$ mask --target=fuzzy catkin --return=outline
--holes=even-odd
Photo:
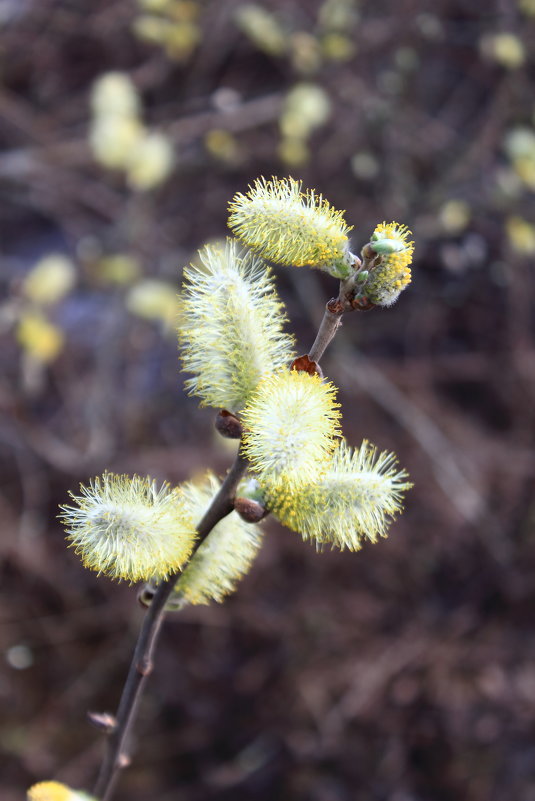
[[[411,282],[411,266],[414,249],[414,242],[407,240],[412,233],[406,226],[393,222],[388,224],[384,222],[377,226],[372,236],[370,247],[378,253],[380,257],[379,263],[371,273],[365,288],[366,294],[370,301],[381,306],[390,306],[397,300],[400,294]]]
[[[200,397],[203,405],[239,412],[248,402],[261,379],[292,361],[294,357],[292,337],[282,330],[286,319],[282,304],[277,295],[270,270],[261,259],[249,252],[242,252],[235,241],[229,239],[223,247],[206,246],[200,253],[201,267],[191,266],[185,270],[181,314],[178,331],[183,369],[194,375],[184,383],[190,393]]]
[[[258,526],[246,522],[235,512],[231,512],[217,524],[196,551],[177,582],[170,600],[170,607],[180,608],[183,603],[196,604],[206,604],[212,601],[221,602],[229,594],[234,592],[239,581],[248,571],[260,547],[262,539],[262,531]],[[220,482],[213,474],[207,473],[203,480],[198,482],[194,481],[181,485],[188,513],[199,522],[220,487]]]
[[[27,792],[27,801],[96,801],[92,796],[82,791],[73,790],[66,785],[55,781],[44,781],[33,785]]]
[[[319,376],[286,369],[263,380],[251,401],[242,413],[242,420],[246,428],[244,436],[244,451],[250,461],[253,470],[260,476],[266,476],[276,481],[287,482],[289,486],[295,487],[314,479],[325,469],[336,444],[339,433],[339,405],[336,401],[336,388],[332,383],[322,381]]]
[[[305,540],[314,540],[321,545],[325,543],[355,551],[359,549],[364,538],[375,542],[379,536],[386,536],[389,524],[402,509],[403,492],[412,486],[405,471],[397,469],[395,456],[387,452],[378,453],[375,447],[364,441],[359,449],[353,450],[343,440],[335,452],[328,470],[318,480],[295,489],[288,485],[267,480],[263,486],[268,507],[281,523],[302,535]]]
[[[134,582],[155,577],[161,580],[181,568],[190,556],[196,536],[194,525],[180,490],[170,488],[167,483],[158,488],[155,482],[149,478],[105,473],[102,477],[93,479],[87,487],[82,485],[78,496],[70,493],[75,505],[63,505],[61,519],[66,528],[68,540],[86,567],[114,578]]]
[[[246,195],[240,193],[236,194],[229,206],[229,227],[241,241],[267,259],[279,264],[298,267],[306,265],[323,269],[338,277],[346,277],[351,273],[348,235],[351,227],[347,226],[342,213],[333,208],[327,200],[312,190],[302,191],[302,183],[291,178],[266,180],[262,178],[255,181]]]

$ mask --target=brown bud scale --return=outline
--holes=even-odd
[[[248,498],[240,497],[235,499],[234,504],[234,508],[243,520],[250,523],[256,523],[262,520],[268,513],[267,509],[258,502]]]
[[[354,309],[360,311],[369,311],[375,308],[376,304],[372,303],[367,297],[362,296],[354,298],[351,304]]]
[[[215,426],[218,432],[224,437],[232,439],[240,439],[243,432],[243,428],[242,424],[236,416],[226,410],[221,410],[216,417]]]
[[[331,298],[326,305],[328,310],[331,314],[340,315],[345,311],[344,306],[341,301],[337,298]]]
[[[321,378],[323,378],[323,373],[320,365],[316,362],[310,359],[308,355],[302,355],[294,360],[291,365],[291,369],[300,372],[305,372],[311,375],[317,374]]]

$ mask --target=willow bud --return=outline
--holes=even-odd
[[[375,230],[368,245],[364,249],[367,254],[370,250],[379,257],[374,269],[369,272],[367,280],[361,291],[371,303],[383,306],[392,305],[411,281],[411,273],[410,266],[414,250],[414,243],[407,240],[411,233],[407,227],[394,222],[387,224],[383,222]]]

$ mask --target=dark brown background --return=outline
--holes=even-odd
[[[396,219],[411,226],[417,244],[413,284],[394,308],[350,316],[323,366],[342,391],[345,434],[356,444],[365,436],[397,454],[415,482],[404,513],[387,539],[358,553],[317,552],[270,521],[262,554],[235,596],[222,606],[193,609],[167,622],[137,730],[133,765],[122,778],[117,801],[275,801],[533,801],[535,795],[535,545],[533,533],[534,423],[533,258],[514,251],[505,232],[510,216],[533,220],[535,201],[527,186],[504,190],[513,173],[503,145],[509,130],[533,126],[535,21],[513,0],[424,0],[358,3],[359,18],[347,32],[357,50],[347,62],[325,59],[306,79],[324,88],[332,102],[332,116],[312,137],[310,162],[294,169],[278,159],[278,121],[286,92],[302,78],[291,53],[270,57],[240,31],[235,21],[236,1],[200,2],[201,43],[182,64],[136,38],[131,29],[138,7],[127,0],[4,0],[0,5],[0,224],[2,309],[0,467],[1,552],[0,611],[0,728],[1,798],[16,801],[33,781],[53,777],[90,789],[102,750],[99,736],[86,722],[86,709],[114,709],[142,615],[133,589],[86,572],[65,545],[55,515],[68,490],[105,469],[145,473],[177,482],[208,465],[222,472],[232,458],[212,431],[213,414],[182,394],[174,337],[127,312],[123,292],[98,285],[91,270],[97,255],[130,251],[141,259],[144,273],[179,287],[179,269],[207,239],[226,235],[226,202],[258,175],[293,174],[346,210],[359,249],[378,221]],[[128,71],[142,93],[145,121],[174,137],[177,167],[162,188],[144,195],[129,193],[119,176],[96,166],[87,145],[92,80],[111,68]],[[75,259],[77,286],[52,313],[67,340],[59,359],[30,381],[9,318],[20,297],[22,278],[41,255],[61,251]],[[336,289],[327,275],[279,269],[276,273],[302,353],[310,346],[325,301]],[[316,0],[264,3],[290,32],[305,32],[320,43]],[[510,70],[482,53],[482,36],[505,31],[514,32],[525,45],[526,63]],[[204,135],[215,128],[234,132],[240,158],[227,163],[207,152]],[[444,225],[444,204],[453,199],[467,202],[472,214],[465,228],[454,233]],[[352,158],[363,151],[376,158],[377,174],[366,179],[352,171]],[[238,92],[238,106],[230,115],[216,108],[222,87]]]

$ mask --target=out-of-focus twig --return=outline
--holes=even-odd
[[[281,93],[274,93],[234,106],[231,111],[210,110],[188,116],[160,128],[179,146],[190,143],[212,128],[224,128],[229,131],[235,133],[260,127],[278,118],[283,98]],[[0,178],[21,179],[38,171],[62,168],[80,168],[92,165],[94,161],[88,142],[84,139],[73,139],[12,150],[0,155]]]

